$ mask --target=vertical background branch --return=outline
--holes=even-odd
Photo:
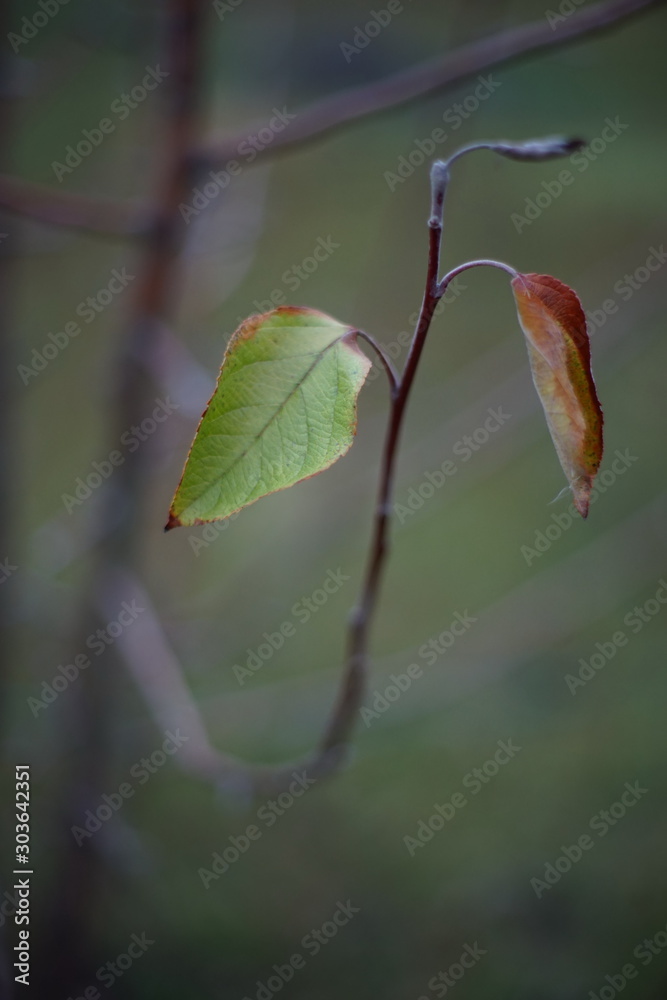
[[[195,137],[201,31],[204,5],[200,0],[171,0],[167,24],[168,108],[165,126],[164,150],[158,161],[162,169],[155,206],[141,260],[135,301],[126,336],[122,338],[111,397],[113,409],[108,442],[113,443],[130,427],[142,422],[151,401],[151,359],[158,346],[161,323],[169,309],[170,297],[178,281],[177,262],[184,228],[177,207],[186,197],[191,184],[190,151]],[[89,939],[93,915],[98,909],[102,875],[96,852],[100,845],[88,839],[77,845],[70,831],[87,809],[96,804],[103,789],[109,758],[115,689],[114,667],[120,662],[110,648],[102,665],[83,672],[72,695],[72,716],[67,727],[70,738],[67,790],[60,825],[61,848],[60,885],[53,895],[54,908],[50,921],[50,958],[40,963],[44,979],[41,988],[65,991],[80,982],[91,981],[94,970],[94,950]],[[118,564],[131,566],[135,557],[136,530],[143,483],[149,474],[149,455],[146,450],[130,455],[116,472],[113,491],[107,490],[101,508],[100,543],[93,555],[91,584],[81,612],[80,636],[89,634],[102,624],[98,612]]]

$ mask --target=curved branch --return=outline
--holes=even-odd
[[[381,345],[371,336],[365,332],[357,329],[355,332],[357,336],[365,340],[377,354],[386,372],[388,379],[392,398],[396,395],[399,383],[399,376],[391,360],[385,352]]]
[[[438,297],[442,297],[451,281],[457,276],[465,271],[475,267],[484,266],[488,266],[505,271],[513,277],[516,277],[518,272],[513,268],[503,262],[497,261],[490,259],[476,259],[457,266],[447,273],[441,280],[438,285],[437,291]]]

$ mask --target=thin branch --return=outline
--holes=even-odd
[[[390,393],[393,399],[398,390],[399,376],[391,360],[382,347],[372,336],[361,330],[356,330],[355,333],[369,344],[377,354],[384,368],[388,378],[390,389]]]
[[[609,0],[582,8],[553,29],[544,15],[540,20],[508,29],[466,44],[442,57],[430,60],[380,80],[348,89],[325,98],[297,112],[294,121],[257,154],[255,163],[284,150],[324,137],[337,129],[364,118],[391,110],[417,99],[453,86],[470,77],[517,59],[547,49],[553,49],[613,27],[620,22],[651,8],[663,4],[665,0]],[[208,167],[222,164],[238,155],[238,146],[259,126],[250,124],[234,135],[204,144],[195,154]]]
[[[432,173],[432,208],[429,223],[429,249],[425,289],[420,312],[405,368],[392,401],[390,416],[383,452],[379,487],[373,531],[365,578],[359,603],[350,616],[346,666],[338,698],[320,747],[320,759],[328,763],[341,761],[361,707],[366,685],[370,628],[376,608],[389,549],[389,527],[399,440],[410,392],[431,322],[440,297],[438,285],[442,231],[442,219],[447,173],[441,170],[442,164],[436,164]]]
[[[448,272],[441,280],[438,285],[439,298],[444,294],[451,281],[457,276],[465,271],[475,267],[484,266],[488,266],[503,270],[509,274],[513,278],[517,276],[517,271],[509,265],[502,262],[489,259],[476,259],[459,265]]]
[[[269,144],[257,152],[255,163],[276,154],[325,137],[335,130],[367,117],[386,112],[422,97],[454,86],[472,76],[541,51],[557,48],[612,28],[634,16],[664,4],[665,0],[607,0],[581,9],[553,29],[545,18],[470,42],[441,58],[430,60],[380,80],[331,95],[296,112],[295,120]],[[0,177],[0,207],[45,223],[78,229],[86,232],[115,237],[141,236],[145,231],[147,210],[140,206],[134,211],[131,203],[106,201],[65,192],[4,175]],[[192,146],[193,170],[205,170],[237,157],[239,144],[265,123],[249,123],[235,134]]]

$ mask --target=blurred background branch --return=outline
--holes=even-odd
[[[552,25],[545,18],[498,32],[464,45],[444,57],[430,60],[382,79],[344,90],[296,111],[294,123],[257,153],[257,161],[322,138],[335,130],[453,86],[475,75],[521,58],[571,43],[596,33],[608,30],[649,9],[663,4],[665,0],[603,0],[576,11],[576,16],[563,19],[563,23]],[[56,225],[114,238],[144,236],[150,232],[151,207],[57,191],[51,186],[36,184],[6,175],[0,175],[0,208],[51,225]],[[205,170],[224,165],[238,154],[239,144],[264,123],[252,122],[232,135],[198,144],[197,136],[193,133],[190,145],[183,150],[183,164],[193,184]]]
[[[134,304],[125,336],[119,339],[114,364],[108,442],[119,441],[126,429],[142,424],[155,386],[149,374],[162,344],[162,325],[175,297],[179,278],[177,263],[184,234],[178,207],[193,184],[189,152],[195,140],[201,58],[200,45],[207,0],[169,0],[166,22],[167,108],[156,196],[139,265]],[[41,965],[42,990],[57,988],[64,994],[76,982],[94,978],[94,949],[90,935],[100,887],[98,845],[87,841],[77,843],[70,832],[87,809],[93,808],[103,791],[113,748],[113,708],[119,681],[107,662],[103,670],[90,670],[80,677],[68,727],[70,755],[60,828],[62,857],[58,866],[59,884],[54,892],[47,953],[52,957]],[[146,451],[130,454],[117,470],[113,490],[107,490],[99,509],[98,545],[93,551],[90,580],[83,593],[78,635],[88,636],[105,623],[99,612],[99,603],[117,579],[117,566],[132,567],[137,559],[139,521],[137,515],[151,463]],[[116,660],[113,649],[107,655]]]

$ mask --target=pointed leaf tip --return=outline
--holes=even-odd
[[[165,533],[177,527],[182,526],[181,522],[170,510],[168,520],[164,528]]]
[[[202,524],[227,517],[262,497],[324,471],[350,448],[356,431],[356,399],[372,363],[357,346],[355,330],[322,313],[306,308],[282,307],[268,313],[249,317],[229,339],[215,391],[202,417],[172,504],[166,530],[181,525]]]
[[[575,506],[583,518],[587,517],[594,478],[599,469],[603,448],[603,417],[591,370],[590,344],[586,328],[586,318],[576,292],[551,275],[517,274],[512,283],[520,323],[526,338],[533,379],[561,465],[570,485]]]

